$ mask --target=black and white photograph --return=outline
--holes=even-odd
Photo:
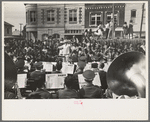
[[[45,1],[2,1],[2,14],[1,18],[2,22],[2,78],[2,120],[148,120],[148,64],[148,1],[98,1]]]

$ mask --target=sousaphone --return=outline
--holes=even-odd
[[[5,69],[4,73],[5,71],[4,78],[5,90],[9,90],[8,91],[12,90],[12,88],[15,84],[17,80],[17,70],[15,65],[13,61],[10,56],[9,57],[7,53],[5,53],[5,60],[4,58],[5,65],[4,63],[5,67],[4,71]]]
[[[125,53],[116,58],[111,64],[108,70],[107,75],[107,80],[108,88],[116,94],[119,95],[124,95],[133,96],[137,95],[142,98],[145,98],[146,94],[146,62],[145,58],[146,59],[144,54],[139,52],[127,52],[129,53]]]

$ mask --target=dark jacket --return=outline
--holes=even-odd
[[[99,72],[101,83],[101,88],[103,89],[107,89],[108,87],[106,77],[106,72],[102,70],[99,71]]]
[[[79,98],[78,92],[76,90],[72,89],[65,89],[63,90],[59,90],[57,93],[58,98],[61,99],[66,99],[75,98]]]
[[[35,91],[31,93],[30,93],[26,99],[52,99],[52,95],[45,89],[39,89]]]
[[[102,98],[103,96],[102,90],[101,87],[91,84],[92,85],[87,85],[82,87],[79,91],[80,97],[83,98],[89,98],[87,99],[94,98]]]

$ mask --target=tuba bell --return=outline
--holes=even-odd
[[[7,91],[14,92],[15,90],[17,98],[20,99],[22,98],[20,91],[19,87],[18,89],[17,78],[17,70],[15,65],[13,61],[10,56],[6,53],[5,52],[5,56],[4,60],[5,64],[3,65],[5,65],[5,69],[3,70],[5,70],[4,77],[4,88],[5,92],[4,90],[5,94]]]
[[[141,98],[145,98],[146,94],[146,59],[144,54],[139,52],[127,52],[129,53],[125,53],[116,58],[111,64],[108,70],[107,75],[107,80],[108,88],[113,92],[118,95],[127,95],[131,97],[137,95]]]

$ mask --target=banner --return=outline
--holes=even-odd
[[[50,62],[42,62],[43,64],[43,70],[44,68],[46,72],[52,72],[53,70],[53,64]]]
[[[49,89],[59,89],[64,88],[64,80],[66,76],[66,74],[46,74],[46,88]]]
[[[95,72],[95,76],[92,83],[95,85],[100,86],[101,86],[101,84],[100,77],[98,72]],[[85,80],[84,79],[84,78],[82,74],[78,74],[79,87],[82,88],[82,86],[87,84]]]
[[[27,74],[18,74],[17,77],[17,81],[19,89],[20,88],[25,88],[26,86]]]

